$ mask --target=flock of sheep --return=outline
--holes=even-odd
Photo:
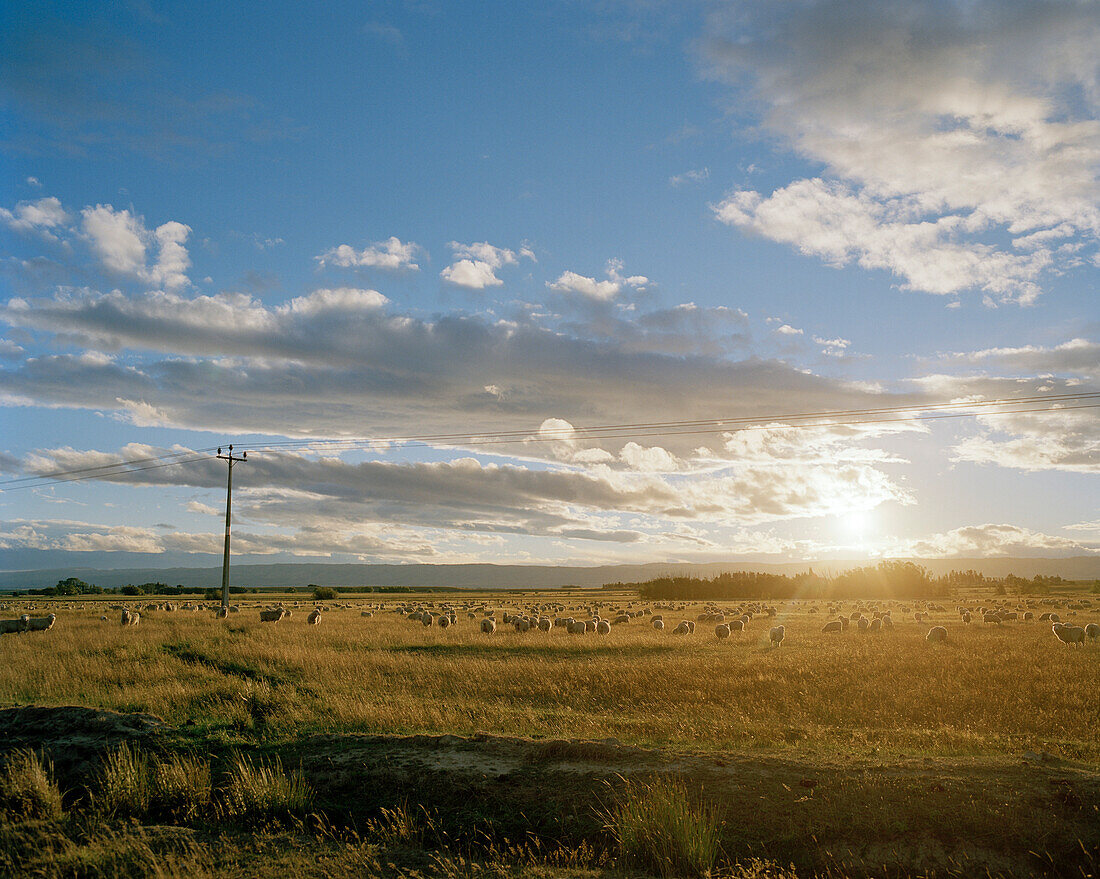
[[[571,606],[555,601],[502,610],[483,601],[417,603],[391,602],[333,604],[332,609],[359,608],[363,617],[372,617],[376,611],[390,611],[425,626],[446,629],[458,625],[461,617],[476,622],[480,632],[492,636],[500,626],[510,626],[518,633],[559,629],[570,635],[609,635],[614,627],[642,620],[655,631],[681,636],[694,636],[697,623],[713,625],[714,636],[720,641],[743,636],[755,619],[773,621],[781,614],[778,607],[760,601],[721,606],[714,602],[695,603],[597,600]],[[1093,610],[1093,602],[1088,597],[1075,600],[1027,598],[1010,607],[1006,604],[957,606],[954,613],[964,626],[978,620],[985,624],[1049,622],[1058,641],[1076,647],[1100,639],[1100,623],[1078,625],[1062,622],[1059,610],[1072,615]],[[867,635],[879,634],[895,627],[894,613],[921,623],[933,613],[950,614],[949,608],[931,602],[848,602],[850,609],[841,602],[791,601],[784,608],[784,612],[825,613],[832,617],[820,627],[823,634],[842,634],[850,630]],[[139,625],[142,611],[185,611],[213,613],[218,619],[243,610],[243,605],[220,606],[201,603],[162,602],[134,607],[110,605],[124,628]],[[0,634],[46,631],[53,627],[57,615],[35,616],[25,613],[15,619],[0,619]],[[293,616],[294,609],[281,604],[256,608],[261,622],[276,622]],[[787,634],[785,624],[769,626],[766,639],[772,647],[781,647]],[[949,641],[948,627],[940,623],[929,628],[925,639],[932,644]],[[319,625],[329,607],[323,604],[309,608],[305,618],[308,625]],[[682,618],[674,625],[666,623],[665,614],[683,617],[694,615],[695,619]],[[92,604],[70,603],[68,609],[89,608]]]

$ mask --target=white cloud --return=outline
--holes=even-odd
[[[116,274],[134,278],[146,284],[174,290],[190,285],[186,272],[190,265],[189,255],[185,245],[191,231],[190,227],[172,220],[151,231],[145,227],[143,218],[132,214],[127,210],[116,211],[111,205],[97,205],[82,210],[82,229],[94,252],[109,271]],[[157,254],[156,262],[147,266],[147,251],[155,247]]]
[[[839,357],[844,357],[851,343],[850,340],[839,338],[828,339],[816,336],[812,340],[817,344],[823,346],[822,353],[828,356]]]
[[[331,264],[342,267],[366,267],[393,270],[419,270],[419,266],[415,260],[421,248],[414,242],[403,242],[396,237],[391,237],[385,241],[374,243],[359,251],[346,244],[334,248],[315,258],[321,266]]]
[[[277,311],[282,314],[291,313],[298,315],[314,316],[327,313],[333,313],[344,315],[359,311],[372,311],[382,308],[389,302],[388,298],[375,290],[341,287],[333,289],[322,288],[314,291],[307,296],[293,298],[288,305],[279,307]]]
[[[854,261],[866,269],[884,269],[905,279],[904,287],[937,294],[953,294],[977,288],[1002,300],[1033,301],[1040,291],[1035,279],[1051,264],[1051,253],[1039,246],[1024,254],[1010,253],[980,242],[967,240],[964,219],[959,216],[924,217],[912,199],[887,199],[854,192],[844,185],[817,179],[797,181],[764,197],[756,192],[738,191],[713,208],[719,220],[796,247],[804,254],[818,256],[831,265],[841,266]]]
[[[470,289],[484,289],[488,287],[502,286],[503,282],[496,275],[496,271],[506,265],[517,264],[520,257],[525,257],[534,260],[534,255],[528,247],[524,246],[519,255],[510,249],[497,247],[485,242],[466,244],[452,241],[449,245],[453,252],[454,262],[441,271],[440,276],[450,283]]]
[[[564,271],[556,281],[546,284],[549,288],[558,292],[578,295],[597,302],[609,302],[627,287],[637,290],[643,290],[650,282],[646,276],[623,276],[623,261],[616,259],[610,259],[606,269],[608,280],[598,282],[595,278],[583,276],[571,271]]]
[[[967,556],[989,557],[1008,556],[1044,556],[1094,553],[1100,550],[1100,545],[1047,534],[1011,524],[982,524],[962,527],[923,538],[898,541],[889,548],[888,554],[893,556],[938,557]]]
[[[63,208],[59,199],[51,196],[32,202],[27,201],[19,202],[12,211],[0,207],[0,221],[14,230],[21,232],[37,231],[46,233],[70,222],[71,218]]]
[[[895,273],[908,288],[937,293],[983,290],[990,301],[1033,301],[1044,271],[1076,266],[1080,245],[1094,251],[1100,234],[1100,88],[1097,84],[1095,47],[1100,41],[1100,6],[1084,3],[986,0],[963,4],[823,0],[802,4],[762,4],[721,9],[711,16],[708,58],[713,73],[743,89],[763,107],[766,128],[824,172],[765,193],[735,192],[714,209],[722,221],[792,245],[835,265],[854,263]]]
[[[707,180],[710,175],[709,168],[705,167],[699,169],[692,169],[680,174],[669,177],[669,184],[675,187],[690,183],[701,183]]]

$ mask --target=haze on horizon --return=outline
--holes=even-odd
[[[806,427],[780,415],[1100,393],[1100,4],[1071,2],[630,2],[471,5],[396,0],[304,10],[297,4],[137,3],[111,8],[48,2],[5,7],[0,35],[0,156],[0,483],[0,568],[215,563],[221,555],[226,469],[208,450],[232,442],[250,458],[234,470],[235,561],[592,564],[897,557],[1074,556],[1100,553],[1100,409],[1068,403],[1040,412]],[[747,431],[600,430],[595,426],[762,417]],[[120,474],[98,467],[174,454],[184,463]],[[100,476],[66,484],[11,481],[61,470]],[[478,443],[508,431],[509,443]]]

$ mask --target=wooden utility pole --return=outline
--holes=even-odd
[[[222,614],[227,616],[229,603],[229,575],[230,553],[231,513],[232,483],[232,472],[234,463],[247,461],[247,452],[242,453],[240,457],[233,457],[233,445],[228,445],[228,454],[223,455],[221,448],[219,446],[217,458],[228,462],[227,498],[226,506],[224,548],[222,579]]]

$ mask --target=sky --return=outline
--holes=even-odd
[[[1100,554],[1100,408],[1100,368],[1100,4],[1054,0],[699,2],[548,0],[544,2],[170,3],[136,0],[116,4],[0,3],[0,569],[219,563],[228,474],[213,450],[231,443],[249,459],[233,468],[233,548],[236,561],[612,563]],[[805,416],[888,408],[888,417]]]

